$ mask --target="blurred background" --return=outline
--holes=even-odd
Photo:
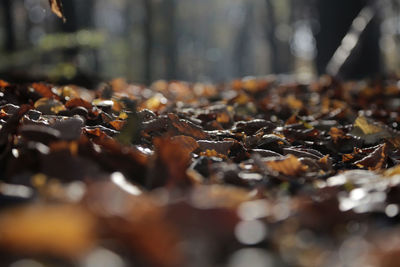
[[[224,82],[236,77],[267,75],[271,73],[287,74],[306,81],[326,72],[339,75],[344,78],[364,78],[384,74],[398,74],[400,70],[399,46],[400,42],[400,0],[376,1],[354,0],[155,0],[63,0],[67,22],[63,23],[49,9],[48,0],[0,0],[0,77],[11,81],[49,80],[53,82],[72,82],[88,86],[117,77],[123,77],[132,82],[145,83],[160,79],[208,82]]]

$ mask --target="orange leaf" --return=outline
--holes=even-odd
[[[66,102],[65,106],[69,109],[73,109],[73,108],[82,106],[83,107],[87,109],[92,109],[92,104],[85,100],[81,98],[74,98]]]
[[[53,93],[50,86],[44,83],[35,83],[31,84],[31,87],[44,98],[52,98],[58,96],[54,93]]]
[[[9,83],[3,80],[0,80],[0,87],[6,87],[10,85]]]
[[[126,123],[126,121],[120,120],[115,120],[108,123],[114,128],[114,129],[119,131],[122,130]]]

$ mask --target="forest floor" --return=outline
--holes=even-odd
[[[15,84],[0,80],[0,262],[14,266],[295,266],[395,266],[400,250],[399,228],[400,156],[400,88],[396,79],[342,83],[326,75],[311,84],[284,84],[274,77],[237,80],[221,85],[158,81],[147,87],[116,79],[93,90],[73,85],[61,86],[44,83]]]

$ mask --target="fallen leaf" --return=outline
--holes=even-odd
[[[172,125],[172,126],[176,128],[177,130],[178,131],[184,135],[187,135],[197,139],[204,139],[208,137],[208,135],[204,132],[200,126],[196,125],[195,124],[183,119],[178,119],[180,118],[176,115],[171,113],[167,115],[170,120]]]
[[[73,98],[65,103],[65,107],[69,109],[72,109],[78,107],[83,107],[89,110],[92,109],[93,105],[89,102],[81,98]]]
[[[189,155],[193,152],[199,148],[199,145],[194,138],[187,136],[183,136],[183,135],[181,136],[176,136],[171,138],[171,141],[177,145],[175,146],[179,146],[186,151]]]
[[[289,154],[288,156],[282,159],[274,160],[270,160],[265,163],[271,170],[281,173],[288,176],[296,176],[306,171],[307,170],[307,166],[303,165],[295,155]]]
[[[168,185],[171,186],[188,184],[189,180],[187,176],[186,171],[189,165],[191,159],[191,155],[189,154],[187,149],[181,146],[177,146],[176,142],[173,141],[169,138],[155,138],[153,141],[155,148],[155,159],[153,162],[153,167],[150,167],[150,173],[148,179],[148,186],[151,188]]]
[[[335,127],[332,127],[329,132],[329,134],[334,142],[335,143],[336,143],[341,139],[348,139],[352,137],[346,135],[343,130],[340,129]]]
[[[31,87],[38,93],[43,97],[46,98],[58,98],[58,97],[52,90],[50,85],[43,83],[34,83],[30,85],[32,86]]]
[[[392,137],[392,133],[388,132],[390,131],[382,125],[371,120],[370,120],[363,116],[359,116],[355,121],[353,130],[351,132],[352,135],[358,136],[362,138],[365,142],[367,144],[374,144],[378,141],[384,138],[388,138]]]
[[[367,168],[370,170],[378,170],[383,168],[386,161],[387,156],[388,148],[387,144],[383,144],[374,150],[372,153],[360,160],[355,162],[354,165],[355,165],[361,168]]]

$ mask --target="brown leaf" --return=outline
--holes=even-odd
[[[187,136],[183,136],[183,135],[181,136],[176,136],[171,138],[171,141],[177,145],[175,146],[180,146],[181,148],[185,150],[185,152],[189,155],[193,152],[199,148],[199,145],[194,138]]]
[[[307,166],[303,165],[296,156],[289,154],[288,156],[282,159],[267,161],[266,164],[271,170],[281,173],[288,176],[296,176],[307,170]]]
[[[66,22],[66,19],[63,12],[63,6],[61,0],[49,0],[49,1],[51,8],[52,12],[57,15],[57,16],[63,20],[63,22]]]
[[[150,167],[150,173],[148,179],[148,184],[150,188],[153,188],[166,185],[183,185],[187,184],[189,180],[187,176],[186,171],[189,165],[191,158],[191,156],[186,149],[181,146],[177,146],[176,142],[172,141],[168,138],[155,138],[153,142],[155,147],[156,157],[153,163],[154,167]]]
[[[170,120],[172,125],[178,132],[184,134],[182,135],[187,135],[192,137],[196,139],[204,139],[208,137],[208,135],[204,132],[200,126],[196,125],[193,123],[186,120],[181,119],[176,115],[171,113],[167,115]]]
[[[125,249],[129,249],[130,252],[147,263],[143,266],[160,266],[164,267],[177,266],[183,266],[181,263],[182,257],[178,245],[181,238],[178,231],[172,223],[165,216],[165,208],[157,203],[155,198],[147,194],[143,193],[137,195],[129,193],[115,183],[105,181],[103,182],[97,182],[89,185],[88,192],[85,197],[84,202],[91,211],[99,217],[104,227],[103,229],[109,236],[123,243]],[[112,204],[110,206],[110,200],[112,200]]]
[[[74,98],[66,102],[65,107],[69,108],[67,109],[72,109],[76,107],[83,107],[89,110],[93,108],[92,104],[85,100],[81,98]]]
[[[31,84],[31,87],[38,93],[43,97],[46,98],[58,98],[58,96],[51,90],[51,86],[47,84],[43,83],[35,83]]]

